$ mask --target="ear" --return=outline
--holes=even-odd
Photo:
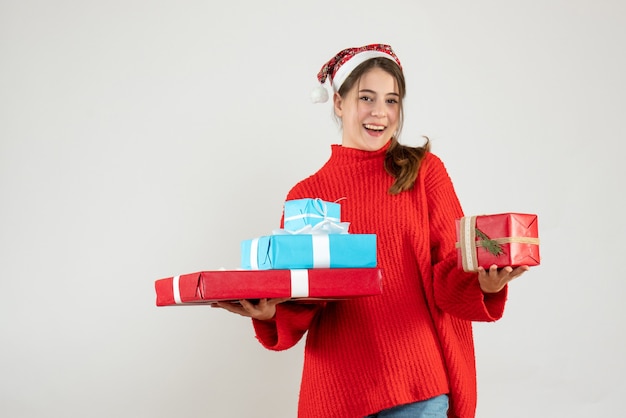
[[[343,100],[339,93],[335,92],[333,96],[334,111],[336,116],[341,118],[342,116],[342,110]]]

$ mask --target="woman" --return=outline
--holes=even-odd
[[[455,247],[455,219],[464,215],[443,163],[429,151],[429,144],[416,148],[399,145],[398,137],[403,122],[402,101],[405,95],[405,81],[400,62],[389,45],[373,44],[341,51],[322,67],[317,79],[323,84],[328,77],[332,85],[334,110],[343,127],[341,145],[332,145],[332,156],[318,172],[294,186],[286,199],[320,198],[326,201],[341,201],[342,219],[350,222],[351,233],[376,233],[378,249],[378,265],[383,271],[383,294],[379,296],[309,305],[291,303],[283,299],[264,299],[255,304],[245,300],[239,304],[219,303],[227,310],[252,318],[257,338],[269,350],[282,350],[293,347],[307,331],[298,413],[301,418],[408,417],[474,417],[476,405],[476,375],[471,321],[495,321],[502,316],[509,282],[526,271],[528,267],[481,270],[477,273],[467,273],[458,268]]]

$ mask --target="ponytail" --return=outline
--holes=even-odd
[[[412,189],[417,178],[419,168],[423,159],[430,150],[430,145],[428,137],[424,137],[426,140],[425,144],[420,147],[413,147],[400,144],[394,136],[391,141],[390,145],[386,152],[384,166],[386,171],[396,179],[390,188],[389,193],[394,195]]]

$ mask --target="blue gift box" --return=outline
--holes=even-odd
[[[317,235],[307,234],[295,235],[271,235],[243,241],[241,245],[241,268],[255,270],[280,269],[342,268],[361,268],[376,267],[377,263],[376,246],[376,234],[323,234]]]
[[[290,231],[296,231],[300,230],[308,225],[314,226],[323,221],[328,221],[337,223],[340,222],[340,204],[331,202],[327,202],[320,199],[305,198],[301,199],[289,200],[284,203],[284,229]]]

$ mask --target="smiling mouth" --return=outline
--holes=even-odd
[[[382,131],[387,127],[379,125],[375,125],[365,124],[364,127],[365,129],[380,132]]]

